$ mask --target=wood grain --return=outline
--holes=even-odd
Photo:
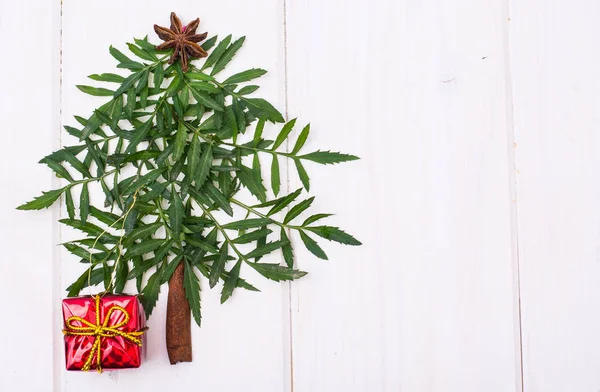
[[[512,71],[514,82],[514,107],[518,189],[519,248],[521,269],[524,386],[527,392],[600,391],[600,319],[597,314],[600,304],[600,180],[600,135],[598,131],[598,115],[600,107],[600,48],[598,44],[600,4],[591,1],[551,2],[532,0],[524,2],[511,1],[511,25]]]
[[[16,319],[30,320],[28,306],[37,309],[35,320],[0,332],[11,337],[0,341],[0,390],[78,391],[199,389],[208,391],[309,392],[331,391],[516,392],[600,391],[599,289],[600,182],[598,176],[600,139],[597,135],[600,50],[598,46],[600,5],[590,0],[564,2],[496,0],[329,0],[277,0],[198,2],[186,0],[140,2],[29,0],[17,2],[0,1],[0,30],[6,36],[18,33],[19,39],[7,41],[6,53],[20,53],[18,65],[7,58],[0,66],[4,78],[0,111],[5,149],[0,156],[0,175],[12,191],[0,193],[0,244],[5,251],[0,260],[0,305]],[[227,304],[219,305],[219,286],[213,290],[202,284],[203,327],[193,327],[194,362],[169,366],[165,346],[166,285],[149,324],[146,362],[139,370],[93,374],[64,371],[59,302],[66,286],[86,267],[55,245],[79,235],[59,226],[60,208],[34,213],[13,210],[18,204],[60,184],[38,160],[52,150],[77,142],[59,129],[59,124],[74,125],[73,115],[87,115],[104,100],[83,95],[75,86],[92,83],[86,75],[114,70],[115,62],[107,52],[111,43],[124,50],[124,40],[151,33],[153,23],[166,24],[172,10],[185,20],[201,17],[200,31],[248,38],[232,64],[232,72],[258,66],[270,71],[261,81],[261,94],[303,124],[311,122],[311,136],[304,150],[331,149],[357,154],[363,160],[339,166],[307,165],[317,210],[337,213],[329,222],[348,230],[365,244],[358,249],[321,241],[330,261],[317,260],[293,237],[299,267],[310,275],[291,285],[268,282],[244,269],[243,274],[263,293],[236,292]],[[20,49],[21,42],[35,42],[35,61]],[[300,186],[292,164],[286,189]],[[92,200],[102,197],[98,189],[92,189]],[[274,136],[273,126],[264,134]]]
[[[4,58],[0,65],[0,74],[4,76],[0,93],[0,117],[2,124],[2,152],[0,156],[0,177],[2,181],[0,196],[0,304],[1,311],[0,320],[0,391],[20,389],[47,391],[53,389],[53,365],[55,358],[51,341],[61,331],[53,312],[53,304],[58,305],[52,293],[60,278],[54,265],[58,255],[56,244],[59,240],[58,232],[53,229],[60,210],[56,207],[41,211],[16,211],[16,207],[59,184],[48,168],[36,163],[58,144],[59,122],[59,75],[60,9],[57,2],[32,0],[15,2],[0,1],[0,34],[6,38],[3,47]],[[34,48],[23,49],[25,42],[31,43]]]
[[[331,222],[354,233],[365,244],[357,249],[324,242],[330,261],[317,260],[294,239],[299,267],[311,273],[292,287],[292,325],[295,392],[342,391],[520,391],[516,260],[513,256],[511,175],[512,171],[509,80],[507,69],[507,12],[504,0],[402,1],[341,1],[291,0],[287,2],[289,116],[311,121],[312,138],[305,151],[333,148],[362,156],[360,162],[331,167],[310,166],[316,209],[337,213]]]

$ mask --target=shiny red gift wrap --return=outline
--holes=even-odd
[[[117,330],[127,333],[141,331],[145,329],[145,315],[138,297],[131,295],[106,295],[101,297],[99,305],[100,315],[99,320],[102,325],[107,320],[106,327],[116,326],[125,321],[127,317],[121,310],[110,308],[119,307],[125,309],[129,316],[129,320]],[[142,347],[121,336],[112,336],[108,337],[100,337],[101,359],[101,369],[136,368],[140,366],[142,358]],[[74,336],[65,334],[65,357],[67,370],[81,370],[90,356],[96,337],[92,336]],[[63,299],[62,304],[64,328],[68,330],[67,321],[71,316],[77,316],[95,325],[97,321],[95,297],[90,296]],[[90,327],[77,320],[71,320],[70,325],[78,327]],[[91,369],[97,369],[97,354],[93,354]],[[144,334],[139,338],[144,339]]]

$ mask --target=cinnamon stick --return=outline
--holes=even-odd
[[[169,288],[166,321],[166,340],[168,356],[171,364],[175,364],[179,362],[192,362],[191,315],[189,305],[185,297],[184,284],[184,263],[180,262],[169,281]]]

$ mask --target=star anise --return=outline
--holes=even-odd
[[[188,59],[195,57],[201,58],[207,56],[207,52],[197,43],[203,40],[207,37],[207,33],[199,34],[195,34],[200,22],[199,18],[191,22],[187,26],[183,26],[180,20],[173,11],[170,16],[171,24],[170,29],[154,24],[154,29],[157,34],[165,42],[155,47],[159,50],[174,48],[174,51],[168,63],[172,65],[179,56],[183,72],[187,72],[188,68]]]

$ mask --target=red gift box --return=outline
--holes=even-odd
[[[66,366],[67,370],[82,370],[97,369],[100,373],[103,368],[138,368],[141,362],[143,333],[145,329],[145,315],[138,297],[130,295],[105,295],[103,296],[89,296],[63,299],[62,304],[63,311]]]

